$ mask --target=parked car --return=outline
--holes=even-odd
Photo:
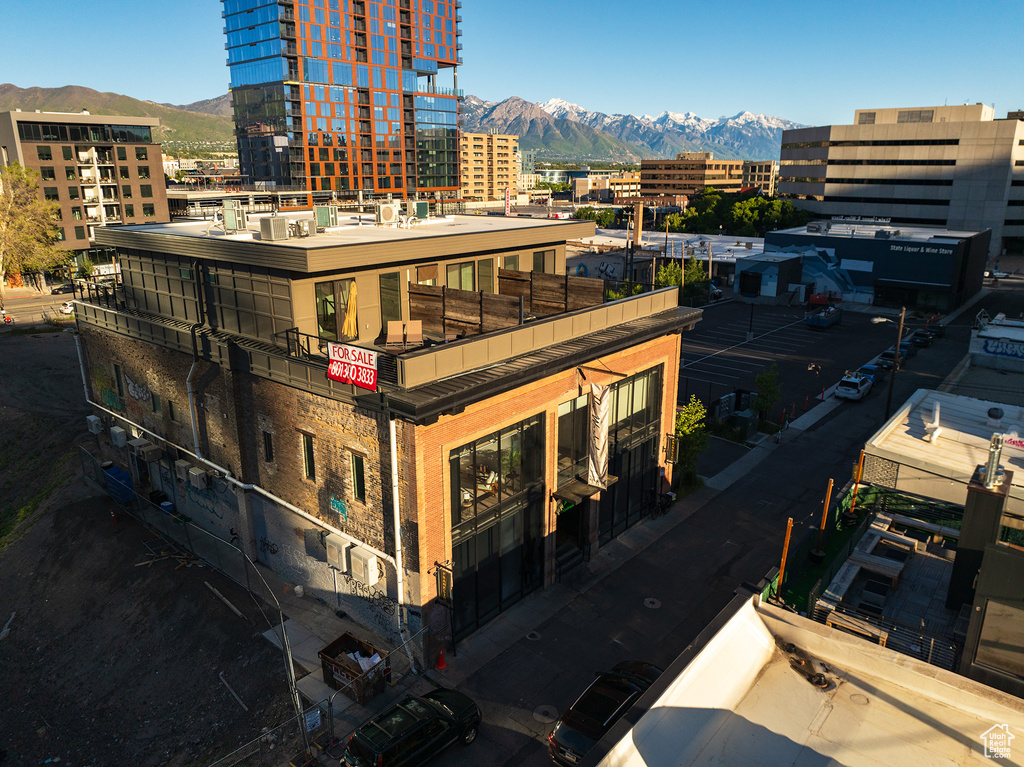
[[[662,670],[648,663],[637,661],[628,661],[617,664],[610,672],[598,673],[594,681],[556,723],[549,737],[549,755],[555,764],[565,766],[577,764],[605,733],[614,725],[661,674]]]
[[[710,299],[713,301],[717,301],[723,299],[723,294],[722,290],[716,287],[712,286],[710,290]]]
[[[931,346],[934,339],[932,335],[923,329],[918,329],[908,339],[912,345],[919,348],[923,348]]]
[[[908,340],[905,340],[900,343],[900,349],[901,357],[911,358],[917,354],[917,349],[915,345]]]
[[[875,364],[867,364],[860,367],[856,372],[871,378],[873,386],[879,386],[885,379],[887,374],[885,369],[879,365]]]
[[[65,302],[60,306],[59,311],[61,314],[70,315],[74,313],[74,303],[69,301]]]
[[[435,757],[456,741],[468,745],[476,739],[482,717],[480,710],[473,700],[458,691],[441,688],[419,697],[410,695],[357,729],[350,738],[343,756],[343,763],[349,767],[416,767]]]
[[[836,397],[841,399],[860,400],[870,391],[873,385],[873,379],[859,372],[855,372],[847,371],[837,386],[835,393]]]
[[[877,362],[879,366],[886,370],[892,369],[894,367],[895,357],[895,351],[891,348],[881,353],[877,358]],[[901,352],[900,361],[900,366],[901,368],[905,358]]]
[[[52,286],[51,289],[51,294],[59,294],[74,293],[74,286],[70,283]]]
[[[936,323],[930,323],[925,327],[924,331],[930,334],[934,338],[940,338],[945,336],[945,328],[943,325]]]

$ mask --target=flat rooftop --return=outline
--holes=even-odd
[[[1007,744],[999,738],[1023,732],[1024,703],[1017,698],[758,601],[754,597],[745,601],[723,624],[722,616],[677,660],[624,720],[620,721],[581,764],[605,767],[679,767],[685,765],[756,765],[764,767],[871,766],[991,765],[985,748]],[[809,677],[821,674],[815,685]]]
[[[311,234],[284,240],[262,241],[260,220],[271,214],[251,214],[247,216],[247,229],[229,233],[208,221],[201,220],[96,229],[100,236],[113,232],[165,235],[214,241],[247,243],[262,242],[275,246],[304,249],[385,243],[393,243],[468,235],[534,232],[544,232],[547,240],[555,241],[579,236],[583,233],[593,233],[593,221],[556,220],[480,215],[451,215],[420,220],[407,228],[394,225],[376,225],[373,211],[361,214],[339,214],[338,226],[328,227],[315,234],[313,212],[278,214],[281,219],[310,222]]]
[[[668,253],[677,256],[687,247],[694,248],[694,257],[700,260],[706,260],[709,246],[714,261],[734,262],[738,258],[744,258],[764,253],[764,239],[755,237],[741,237],[726,235],[703,235],[688,233],[671,233],[667,235]],[[630,237],[625,230],[597,229],[591,236],[579,238],[570,244],[580,247],[598,246],[624,249]],[[641,246],[643,250],[665,252],[666,246],[666,233],[655,230],[647,230],[642,233]]]
[[[918,226],[899,223],[884,223],[865,221],[818,221],[802,226],[776,231],[774,234],[801,235],[813,238],[834,237],[889,241],[910,241],[955,244],[961,240],[975,236],[979,232],[966,230],[952,230],[939,227]],[[877,232],[889,232],[889,237],[878,237]],[[820,226],[822,231],[814,231],[813,226]]]
[[[965,485],[970,481],[978,466],[987,462],[992,434],[1024,434],[1024,407],[940,391],[919,389],[903,405],[864,445],[867,453],[901,464],[900,479],[913,480],[914,471]],[[1024,508],[1024,442],[1007,440],[1004,444],[1001,463],[1014,473],[1007,509],[1017,512]],[[998,410],[1003,414],[1000,419],[991,418],[989,413]]]

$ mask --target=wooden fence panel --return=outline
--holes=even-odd
[[[569,275],[568,279],[567,302],[566,311],[572,311],[598,305],[604,303],[604,283],[602,279],[578,277]]]
[[[518,297],[497,295],[498,294],[483,294],[483,332],[486,333],[518,325],[520,321],[520,301]]]

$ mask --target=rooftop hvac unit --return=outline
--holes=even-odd
[[[822,225],[819,223],[808,223],[806,227],[806,231],[810,233],[817,233],[822,231]]]
[[[334,227],[338,226],[338,207],[330,205],[325,205],[321,206],[314,206],[315,221],[317,227]]]
[[[407,199],[404,204],[405,211],[405,215],[412,217],[417,216],[417,202],[411,199]]]
[[[415,214],[417,218],[425,220],[429,217],[429,201],[417,201]]]
[[[190,485],[197,489],[205,489],[209,487],[209,478],[206,471],[204,469],[197,467],[191,467],[188,471],[188,480]]]
[[[745,248],[749,250],[753,248],[752,247],[753,243],[749,241],[745,243]]]
[[[223,210],[223,224],[226,232],[241,231],[246,230],[246,215],[241,206],[241,202],[235,201],[225,204]]]
[[[92,434],[97,435],[103,432],[103,424],[101,419],[98,416],[92,415],[86,417],[88,431]]]
[[[325,538],[325,543],[327,551],[327,561],[330,566],[340,571],[344,572],[348,572],[348,552],[349,544],[347,540],[336,534],[328,533]]]
[[[151,444],[142,448],[141,448],[138,454],[139,458],[148,463],[159,461],[163,455],[163,449],[159,446]]]
[[[127,443],[127,433],[122,427],[114,426],[110,428],[109,434],[112,444],[116,447],[125,447]]]
[[[288,225],[290,235],[296,237],[307,237],[311,235],[310,220],[306,219],[290,221]]]
[[[396,204],[385,204],[379,206],[376,210],[376,223],[379,225],[389,225],[399,223],[400,211],[400,206]]]
[[[261,218],[260,223],[262,240],[271,241],[286,240],[289,238],[288,227],[288,219],[284,217],[274,216]]]
[[[380,578],[378,559],[374,554],[361,547],[353,546],[349,552],[352,577],[367,586],[374,586]]]
[[[138,456],[143,448],[150,446],[152,443],[145,439],[141,438],[138,438],[128,441],[127,445],[130,453],[134,455]]]
[[[888,239],[891,235],[890,231],[885,229],[880,229],[875,231],[874,237],[877,239]]]
[[[191,467],[191,463],[188,460],[180,459],[175,461],[174,467],[177,479],[184,481],[188,481],[188,473]]]

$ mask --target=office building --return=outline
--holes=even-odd
[[[678,306],[678,290],[664,289],[616,300],[606,299],[603,280],[566,275],[565,242],[594,234],[594,222],[475,216],[420,217],[409,227],[389,208],[380,208],[378,226],[355,217],[327,215],[324,228],[307,216],[251,216],[224,232],[204,222],[100,230],[99,241],[118,250],[123,274],[123,304],[87,295],[76,308],[100,460],[116,460],[142,487],[163,492],[176,511],[227,542],[235,533],[245,553],[325,604],[390,635],[403,613],[412,634],[426,627],[431,658],[452,639],[466,636],[529,593],[567,577],[598,549],[649,514],[671,473],[680,334],[698,323],[701,311]],[[608,438],[606,470],[588,471],[588,455],[596,437]],[[589,418],[595,396],[608,405],[607,417]],[[455,588],[439,594],[439,568]]]
[[[930,225],[960,230],[992,230],[989,255],[1024,251],[1024,121],[1017,119],[995,120],[993,108],[983,104],[902,109],[855,110],[853,125],[834,125],[783,131],[779,196],[822,216],[858,216],[864,218],[887,218],[894,224]]]
[[[328,0],[225,0],[223,9],[237,143],[242,176],[256,183],[307,192],[307,198],[408,197],[454,197],[459,191],[456,67],[460,63],[459,0],[400,0],[396,3]]]
[[[606,174],[591,174],[583,178],[573,178],[572,183],[574,200],[579,203],[609,203],[639,197],[640,193],[640,177],[638,173],[627,171],[615,176]]]
[[[82,113],[26,112],[16,110],[0,113],[0,162],[5,165],[16,162],[39,173],[41,192],[46,199],[59,204],[58,234],[61,247],[83,259],[88,252],[94,264],[100,260],[92,250],[95,227],[105,225],[169,222],[161,148],[153,140],[152,130],[160,124],[158,119]]]
[[[462,132],[459,137],[461,161],[460,168],[462,197],[469,200],[484,201],[504,199],[506,187],[514,199],[518,192],[518,135],[468,133]]]
[[[744,161],[742,167],[742,188],[747,189],[756,188],[761,190],[765,195],[771,197],[775,196],[779,165],[778,161]]]
[[[641,160],[641,196],[670,195],[685,195],[691,197],[700,193],[709,186],[723,192],[738,192],[744,187],[743,178],[744,161],[735,160],[716,160],[711,152],[685,152],[677,154],[675,159]]]

